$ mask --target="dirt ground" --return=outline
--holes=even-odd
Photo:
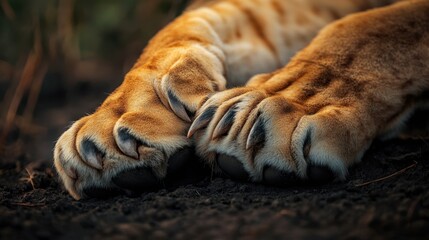
[[[49,88],[44,88],[35,117],[35,134],[28,136],[16,134],[18,141],[0,161],[0,239],[140,239],[282,239],[429,239],[429,140],[425,138],[402,140],[398,139],[374,143],[364,158],[363,162],[350,170],[350,175],[347,181],[318,186],[305,186],[286,188],[277,188],[253,184],[237,183],[227,179],[209,176],[196,183],[172,189],[155,191],[132,196],[119,196],[107,199],[94,199],[75,201],[60,186],[52,164],[52,150],[54,142],[71,121],[93,110],[105,95],[100,92],[109,92],[117,82],[106,86],[101,83],[76,83],[74,88],[63,92],[60,86],[48,84]]]

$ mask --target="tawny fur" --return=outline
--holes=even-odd
[[[193,117],[188,114],[197,111],[212,93],[243,84],[253,75],[274,70],[285,65],[297,51],[306,46],[322,27],[335,20],[351,13],[382,5],[390,1],[352,0],[348,1],[292,0],[224,0],[214,1],[187,12],[158,33],[150,42],[135,65],[126,76],[122,85],[117,88],[93,114],[78,120],[60,138],[55,146],[54,160],[56,168],[68,192],[76,199],[83,197],[83,189],[87,187],[109,187],[113,176],[123,170],[143,166],[151,167],[159,178],[165,177],[168,158],[179,149],[193,144],[193,140],[185,137]],[[401,4],[347,17],[325,28],[307,48],[294,57],[286,67],[271,74],[258,75],[250,80],[247,87],[228,90],[214,95],[204,104],[230,104],[243,98],[233,126],[226,137],[213,141],[210,137],[227,106],[220,107],[206,131],[196,133],[199,152],[210,163],[212,152],[222,152],[232,154],[242,161],[254,180],[259,180],[264,165],[272,165],[284,170],[296,172],[305,178],[305,168],[309,161],[330,166],[341,177],[345,176],[347,166],[357,161],[375,136],[383,132],[386,122],[392,122],[413,105],[423,91],[428,89],[428,11],[428,0]],[[264,147],[256,152],[245,148],[245,140],[254,120],[262,114],[271,134]],[[145,145],[136,146],[120,138],[118,132],[125,130]],[[311,136],[311,145],[306,153],[303,144],[307,137]],[[85,150],[84,143],[93,147],[91,151]]]
[[[259,75],[250,80],[247,87],[231,89],[212,96],[199,112],[218,105],[218,109],[207,129],[199,137],[197,144],[199,151],[210,159],[210,152],[222,153],[234,156],[241,161],[254,180],[261,180],[263,167],[274,166],[278,169],[296,173],[305,178],[308,164],[326,165],[336,172],[338,177],[344,179],[347,173],[347,167],[359,161],[375,137],[397,131],[402,122],[418,105],[424,92],[429,90],[429,1],[412,1],[349,16],[328,26],[313,40],[309,46],[295,56],[287,66],[271,74]],[[246,141],[257,117],[264,119],[267,137],[262,147],[256,150],[246,148]],[[220,138],[212,139],[220,120],[233,105],[239,105],[237,113],[227,135]]]

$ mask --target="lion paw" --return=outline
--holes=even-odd
[[[281,95],[250,87],[244,87],[225,91],[214,95],[202,106],[188,132],[188,137],[194,135],[197,140],[197,151],[210,165],[214,165],[225,174],[236,180],[261,182],[273,185],[294,185],[304,181],[319,182],[329,182],[336,178],[344,179],[347,173],[348,160],[356,155],[349,141],[350,133],[347,126],[338,121],[347,121],[347,111],[328,106],[315,113],[310,112],[305,106],[294,101],[288,100]],[[338,114],[335,118],[330,117],[332,113]],[[338,115],[343,115],[339,119]]]
[[[132,99],[132,105],[129,100],[133,95],[121,89],[112,94],[94,114],[84,117],[76,122],[61,136],[56,144],[54,155],[54,162],[59,175],[67,190],[76,200],[86,196],[101,196],[115,194],[124,190],[148,190],[161,187],[166,176],[173,174],[178,171],[192,159],[195,159],[191,141],[186,138],[186,131],[189,126],[188,122],[184,121],[161,103],[149,86],[144,94],[139,93],[140,89],[132,92],[141,96]]]

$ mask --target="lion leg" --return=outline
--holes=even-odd
[[[324,28],[308,47],[300,52],[282,69],[275,72],[256,76],[250,80],[248,86],[226,90],[210,97],[198,111],[196,119],[191,126],[188,134],[196,136],[198,153],[204,156],[210,164],[234,178],[241,180],[263,182],[271,184],[294,184],[301,179],[308,179],[320,182],[335,179],[345,179],[348,167],[360,161],[365,151],[376,137],[394,134],[413,111],[423,100],[427,105],[427,94],[429,90],[429,13],[429,1],[410,1],[349,16]]]
[[[195,161],[193,154],[193,139],[187,138],[186,133],[193,119],[193,115],[211,94],[224,90],[228,86],[241,85],[251,76],[257,73],[271,71],[285,64],[294,53],[307,44],[320,28],[337,18],[370,6],[359,3],[368,1],[343,1],[334,6],[331,1],[234,1],[224,0],[187,12],[159,32],[150,42],[133,68],[125,77],[123,84],[114,91],[94,113],[77,121],[59,138],[54,151],[54,162],[61,179],[69,193],[76,199],[88,196],[102,195],[106,192],[119,192],[123,189],[132,190],[152,189],[163,185],[163,180],[175,171],[180,171],[184,162]]]

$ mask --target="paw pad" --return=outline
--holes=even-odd
[[[244,168],[243,164],[240,162],[234,157],[223,154],[219,154],[217,157],[217,163],[220,169],[229,177],[235,180],[242,181],[248,181],[250,177],[246,170]]]
[[[331,169],[325,166],[312,166],[308,166],[307,171],[308,180],[307,181],[297,176],[297,174],[276,169],[275,167],[267,166],[264,168],[262,178],[262,183],[269,185],[283,187],[300,185],[306,182],[314,184],[322,184],[331,182],[334,180],[335,176]],[[250,176],[240,161],[234,157],[223,154],[218,154],[216,161],[219,167],[224,174],[232,179],[239,181],[249,181]]]
[[[123,189],[138,192],[151,191],[166,187],[172,182],[175,182],[175,177],[186,170],[191,165],[196,165],[198,160],[195,154],[193,148],[187,147],[178,151],[169,158],[168,163],[167,172],[167,176],[165,179],[161,179],[157,178],[151,169],[146,167],[141,167],[129,170],[124,171],[115,176],[112,180],[117,186]],[[182,178],[183,176],[179,176]]]
[[[330,182],[334,180],[335,176],[331,169],[325,166],[318,166],[312,165],[307,167],[307,175],[310,181],[317,183],[321,183],[321,184]]]

